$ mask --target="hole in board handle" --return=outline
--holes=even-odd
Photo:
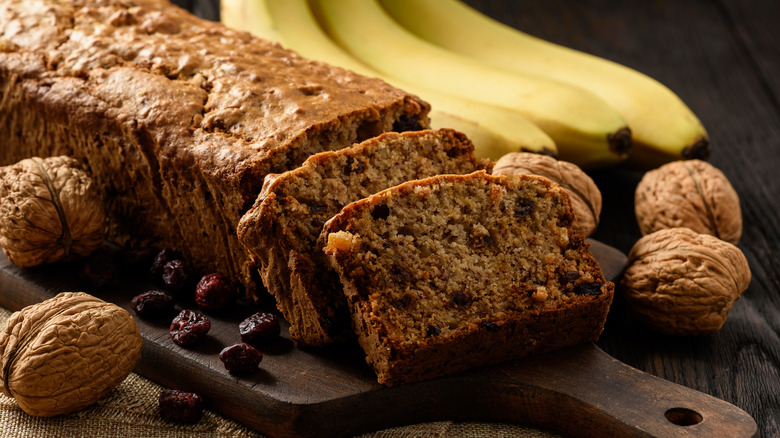
[[[672,408],[667,410],[664,415],[669,422],[679,426],[690,426],[695,425],[703,421],[702,415],[695,411],[685,408]]]

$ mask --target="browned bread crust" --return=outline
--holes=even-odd
[[[492,176],[479,171],[469,175],[443,175],[400,185],[348,205],[325,225],[320,237],[329,261],[339,274],[349,303],[358,340],[382,384],[393,385],[435,377],[479,366],[595,340],[602,332],[615,287],[605,279],[582,236],[572,233],[573,214],[566,192],[545,178],[524,175]]]
[[[200,268],[220,271],[251,283],[248,257],[234,233],[240,217],[254,202],[266,174],[294,168],[315,152],[342,148],[395,128],[427,126],[428,104],[381,81],[305,59],[274,44],[199,18],[162,0],[108,0],[42,1],[6,0],[0,6],[0,132],[2,136],[0,164],[8,164],[30,156],[71,155],[83,163],[98,182],[114,226],[110,237],[120,243],[147,243],[179,250]]]
[[[340,211],[347,204],[406,181],[447,173],[454,174],[471,173],[482,166],[475,158],[473,145],[464,134],[450,129],[441,129],[402,133],[386,133],[346,149],[314,155],[298,168],[280,175],[268,175],[264,188],[256,203],[241,220],[238,229],[239,238],[261,266],[261,277],[268,290],[275,296],[279,310],[291,324],[290,333],[292,338],[306,345],[324,345],[351,335],[349,314],[338,277],[329,269],[317,240],[325,222]]]

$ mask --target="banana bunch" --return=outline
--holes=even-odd
[[[475,143],[475,152],[481,158],[497,159],[510,152],[525,151],[557,155],[557,147],[551,137],[519,113],[494,106],[428,90],[379,73],[356,59],[330,39],[324,32],[316,20],[306,0],[221,0],[221,19],[224,24],[235,29],[247,31],[265,39],[275,41],[305,57],[345,68],[366,76],[379,77],[397,87],[421,96],[433,106],[430,115],[432,128],[449,127],[465,133]]]
[[[616,63],[539,39],[498,22],[469,7],[459,0],[379,0],[388,13],[399,23],[418,37],[441,47],[496,67],[522,74],[542,73],[547,77],[592,91],[617,110],[627,122],[632,131],[633,145],[627,162],[635,167],[653,168],[672,160],[698,158],[703,159],[709,157],[710,147],[707,133],[698,119],[676,94],[660,83],[634,70]]]
[[[616,63],[541,40],[491,19],[457,0],[222,0],[222,20],[226,25],[277,41],[307,57],[343,67],[364,75],[378,77],[402,89],[417,94],[432,104],[431,123],[433,127],[449,127],[463,131],[473,140],[479,156],[495,159],[509,152],[520,150],[553,154],[587,169],[609,166],[626,160],[635,167],[651,168],[676,159],[707,158],[710,148],[707,133],[695,115],[671,90],[641,73]]]
[[[596,95],[584,89],[537,75],[521,74],[490,66],[472,57],[461,55],[428,42],[412,34],[391,18],[377,0],[310,0],[310,4],[321,26],[334,41],[357,59],[390,78],[396,78],[429,90],[496,106],[520,113],[546,132],[555,142],[561,159],[576,163],[585,168],[603,167],[624,161],[631,143],[630,132],[624,119],[610,106]]]

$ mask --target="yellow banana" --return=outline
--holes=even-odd
[[[421,95],[439,109],[432,109],[430,115],[430,123],[432,128],[451,128],[466,134],[473,143],[477,158],[487,158],[494,161],[511,152],[531,152],[554,156],[558,155],[556,144],[544,131],[521,115],[517,113],[500,108],[475,102],[468,102],[455,98],[449,104],[443,103],[452,99],[448,96],[428,94]]]
[[[246,31],[264,39],[272,41],[279,42],[280,37],[275,29],[265,2],[256,0],[220,0],[220,21],[226,26],[236,30]]]
[[[441,48],[414,36],[392,20],[376,0],[311,0],[311,4],[317,17],[327,32],[338,43],[358,59],[386,75],[433,90],[516,110],[527,117],[553,138],[558,148],[560,158],[587,168],[601,167],[616,164],[624,159],[630,146],[630,133],[624,120],[614,109],[592,93],[578,87],[532,75],[511,73]]]
[[[710,150],[708,135],[699,120],[677,95],[661,83],[637,71],[613,62],[539,39],[492,19],[458,0],[380,0],[385,9],[403,26],[419,37],[445,48],[514,72],[543,74],[551,78],[588,89],[618,110],[627,122],[632,132],[633,146],[628,159],[630,164],[646,167],[655,167],[672,160],[692,158],[707,158]]]
[[[356,60],[330,39],[319,26],[305,0],[221,0],[221,21],[229,27],[250,32],[265,39],[274,40],[308,58],[343,67],[367,76],[379,77],[391,84],[420,96],[432,104],[431,123],[433,128],[448,127],[464,132],[474,142],[476,155],[481,158],[497,159],[509,152],[526,151],[557,155],[557,149],[553,140],[537,126],[518,113],[497,107],[425,90],[382,75]]]

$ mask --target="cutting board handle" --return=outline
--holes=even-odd
[[[515,362],[510,366],[499,366],[486,377],[485,387],[493,387],[483,395],[494,398],[484,413],[494,418],[534,425],[573,436],[592,437],[641,436],[647,437],[759,437],[758,427],[753,418],[743,410],[727,402],[695,390],[657,377],[635,369],[613,358],[593,344],[586,344]]]

